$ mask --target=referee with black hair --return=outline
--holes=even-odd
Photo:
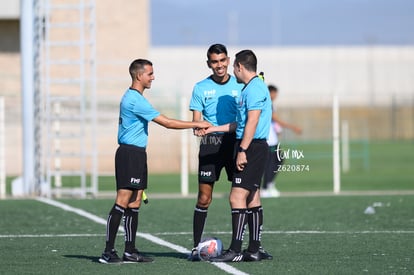
[[[114,264],[124,262],[152,262],[153,258],[147,257],[140,253],[136,247],[135,241],[138,225],[138,216],[142,198],[143,192],[147,187],[147,158],[146,149],[148,138],[148,122],[153,121],[164,127],[171,129],[206,128],[212,125],[205,121],[193,122],[178,120],[166,117],[152,107],[152,106],[143,95],[145,89],[149,89],[153,80],[155,79],[154,75],[152,62],[145,59],[136,59],[129,65],[129,72],[132,80],[132,84],[126,91],[121,99],[120,106],[118,133],[118,142],[119,146],[116,152],[115,159],[115,168],[116,186],[117,192],[115,202],[108,215],[106,231],[106,245],[99,262],[106,264]],[[115,247],[115,240],[122,218],[124,218],[125,240],[125,248],[122,260],[117,254]]]

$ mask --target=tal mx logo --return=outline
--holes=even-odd
[[[276,150],[275,150],[279,161],[283,160],[284,159],[298,159],[296,160],[302,159],[304,158],[304,154],[303,150],[290,149],[286,149],[284,150],[280,148],[280,142],[277,146]]]

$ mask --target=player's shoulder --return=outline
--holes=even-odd
[[[200,87],[208,85],[210,85],[215,82],[213,80],[211,77],[212,76],[209,76],[199,81],[195,84],[195,87]]]
[[[136,92],[130,89],[127,89],[124,93],[122,97],[122,101],[128,101],[132,100],[137,97]]]
[[[268,89],[265,83],[266,82],[264,82],[258,77],[256,77],[251,80],[251,85],[248,85],[248,87],[251,86],[249,87],[254,87],[255,89],[259,89],[265,91],[267,92],[265,93],[268,93]]]
[[[141,93],[136,90],[130,89],[129,89],[125,92],[124,96],[127,100],[136,101],[147,101],[147,100]]]
[[[136,108],[132,106],[138,106],[144,108],[152,107],[150,102],[140,93],[135,90],[128,89],[125,93],[121,101],[121,103],[124,107],[131,108]]]

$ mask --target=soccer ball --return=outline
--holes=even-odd
[[[215,237],[208,237],[202,239],[198,246],[198,254],[200,259],[206,261],[207,261],[211,258],[217,257],[217,256],[221,255],[223,247],[222,241],[219,239]]]

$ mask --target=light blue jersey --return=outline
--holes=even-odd
[[[236,139],[242,139],[247,120],[248,111],[255,110],[261,110],[259,119],[253,139],[267,139],[269,131],[271,120],[272,113],[271,100],[268,89],[265,83],[258,77],[254,77],[242,90],[238,107],[237,123],[236,134]]]
[[[237,104],[240,94],[242,88],[242,84],[238,83],[235,77],[231,76],[227,82],[223,84],[217,83],[210,76],[205,79],[197,83],[194,87],[189,107],[191,111],[195,110],[201,112],[203,116],[203,119],[211,123],[212,125],[217,126],[237,121],[236,120],[237,110]]]
[[[147,146],[148,138],[148,123],[161,114],[158,111],[154,109],[144,96],[136,90],[130,88],[124,94],[120,103],[119,125],[118,130],[118,144],[127,144],[145,148]]]

